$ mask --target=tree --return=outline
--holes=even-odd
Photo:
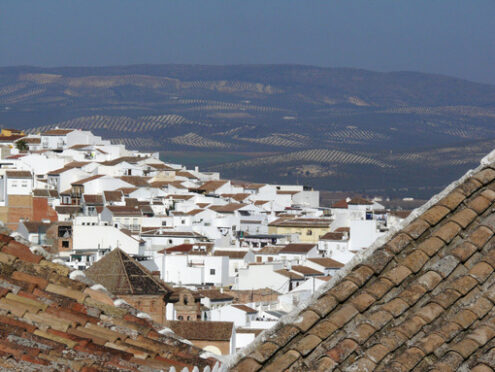
[[[29,150],[29,147],[25,140],[20,139],[22,140],[17,141],[16,144],[16,148],[20,151],[25,151]]]

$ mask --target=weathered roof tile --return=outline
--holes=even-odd
[[[354,340],[350,339],[345,339],[340,342],[326,353],[330,358],[337,362],[340,362],[347,358],[353,351],[357,349],[358,345]]]
[[[299,312],[299,322],[309,321],[311,327],[302,329],[268,360],[259,363],[263,369],[282,357],[287,358],[288,350],[299,350],[289,358],[289,362],[277,366],[294,370],[367,370],[386,371],[427,370],[452,371],[460,367],[486,366],[495,367],[495,347],[491,358],[491,347],[484,348],[495,341],[495,322],[491,312],[495,301],[495,254],[493,236],[495,229],[495,214],[489,208],[495,197],[494,179],[495,169],[491,167],[466,178],[461,184],[452,186],[452,191],[437,202],[432,201],[427,209],[401,230],[388,237],[386,242],[349,269],[347,273],[307,307],[314,313],[307,321],[301,315],[310,310]],[[347,342],[351,347],[343,347]]]
[[[467,205],[468,207],[474,210],[477,214],[481,214],[492,204],[492,200],[481,195],[471,200]]]
[[[449,209],[445,207],[440,205],[436,205],[424,213],[422,214],[421,218],[427,222],[432,226],[436,225],[439,222],[448,214],[451,213]]]
[[[449,243],[461,230],[461,226],[459,224],[452,222],[447,222],[439,228],[432,235],[442,239],[445,243]]]

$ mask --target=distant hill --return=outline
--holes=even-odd
[[[133,66],[42,68],[28,66],[0,68],[0,125],[40,131],[56,126],[89,129],[135,148],[162,151],[165,159],[183,162],[221,171],[228,177],[273,182],[298,182],[329,190],[374,190],[378,193],[427,196],[476,163],[495,143],[495,86],[476,83],[446,76],[409,72],[382,73],[346,68],[324,68],[294,65],[203,66],[199,65],[137,65]]]

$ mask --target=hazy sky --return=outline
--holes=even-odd
[[[361,0],[294,1],[290,0],[197,0],[94,0],[73,1],[65,0],[0,0],[0,66],[20,65],[57,66],[80,65],[104,65],[154,63],[230,64],[293,63],[337,67],[355,67],[383,71],[409,70],[441,73],[495,84],[495,0],[425,0]]]

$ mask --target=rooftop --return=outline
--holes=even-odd
[[[159,279],[155,277],[142,265],[120,249],[116,248],[104,256],[88,268],[85,272],[86,276],[96,282],[101,284],[112,293],[116,295],[137,295],[166,294],[171,293],[172,289]]]
[[[133,308],[127,305],[116,306],[116,298],[97,287],[87,278],[83,282],[71,279],[77,272],[71,273],[68,267],[54,263],[32,253],[28,247],[15,241],[11,237],[0,234],[0,369],[8,371],[113,370],[148,370],[152,371],[169,370],[172,366],[179,370],[186,367],[192,370],[196,365],[201,369],[214,364],[215,360],[201,358],[202,350],[185,343],[173,334],[162,335],[158,326],[144,318]]]
[[[253,344],[237,355],[231,369],[235,371],[274,370],[318,370],[417,371],[492,370],[487,366],[493,367],[495,332],[495,217],[493,206],[495,199],[495,169],[485,159],[484,164],[453,184],[406,219],[400,228],[394,229],[353,260],[319,290],[306,305],[297,310],[269,331],[264,332]]]

